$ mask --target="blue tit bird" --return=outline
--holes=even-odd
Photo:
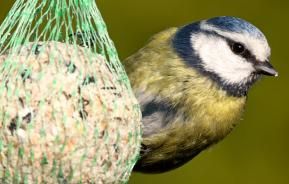
[[[142,112],[143,134],[142,150],[139,160],[133,170],[150,173],[158,173],[168,171],[183,165],[204,150],[220,141],[229,134],[241,118],[246,102],[249,89],[262,75],[277,76],[277,72],[269,62],[270,48],[264,35],[258,28],[246,21],[239,18],[224,16],[192,23],[179,28],[171,28],[155,35],[144,47],[123,62],[136,96],[140,103]]]

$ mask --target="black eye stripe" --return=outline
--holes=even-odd
[[[239,42],[236,42],[230,39],[223,37],[227,42],[227,43],[232,50],[232,52],[234,48],[233,47],[237,44],[241,45],[242,46],[244,50],[242,52],[238,53],[235,54],[237,54],[245,58],[245,59],[249,59],[247,58],[251,56],[251,55],[250,51],[247,49],[245,45]]]
[[[245,48],[245,51],[241,54],[239,55],[241,56],[246,59],[246,60],[250,62],[255,63],[258,61],[254,55],[249,51],[251,50],[248,50],[244,44],[243,44]],[[222,38],[227,41],[227,42],[229,46],[230,47],[231,47],[233,43],[237,43],[231,39],[221,35],[218,33],[214,31],[210,31],[204,30],[201,32],[208,34],[208,35],[212,35]]]
[[[244,45],[240,43],[236,42],[237,43],[233,43],[231,46],[231,49],[234,53],[238,55],[242,55],[245,51],[246,49]]]
[[[247,49],[245,45],[239,42],[236,42],[228,38],[222,36],[220,36],[226,40],[230,48],[235,44],[238,43],[242,44],[244,47],[244,51],[241,53],[237,55],[239,55],[248,61],[253,63],[257,61],[256,57],[251,53],[249,49]]]

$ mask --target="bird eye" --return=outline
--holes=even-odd
[[[240,54],[244,53],[245,49],[244,45],[240,43],[236,43],[238,42],[234,43],[231,45],[231,47],[232,51],[236,54],[240,55]]]

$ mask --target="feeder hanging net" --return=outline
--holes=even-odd
[[[116,50],[108,35],[106,27],[94,0],[16,0],[12,8],[0,28],[0,150],[0,183],[122,183],[126,182],[137,159],[140,143],[140,112],[138,104],[131,90],[127,76],[118,58]]]

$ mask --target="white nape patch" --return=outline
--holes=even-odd
[[[212,25],[206,23],[206,21],[202,21],[200,26],[202,30],[210,31],[214,31],[219,34],[234,41],[239,42],[245,45],[248,50],[256,57],[256,59],[262,62],[266,61],[269,57],[271,53],[271,51],[268,43],[266,39],[261,39],[255,38],[249,35],[249,34],[229,32],[219,29]]]
[[[237,55],[232,52],[226,41],[219,37],[212,35],[207,35],[203,33],[193,34],[191,38],[192,47],[196,50],[195,51],[199,56],[202,61],[201,62],[205,70],[212,72],[216,74],[228,84],[242,84],[246,82],[248,78],[255,70],[252,63],[249,62],[240,56]]]

